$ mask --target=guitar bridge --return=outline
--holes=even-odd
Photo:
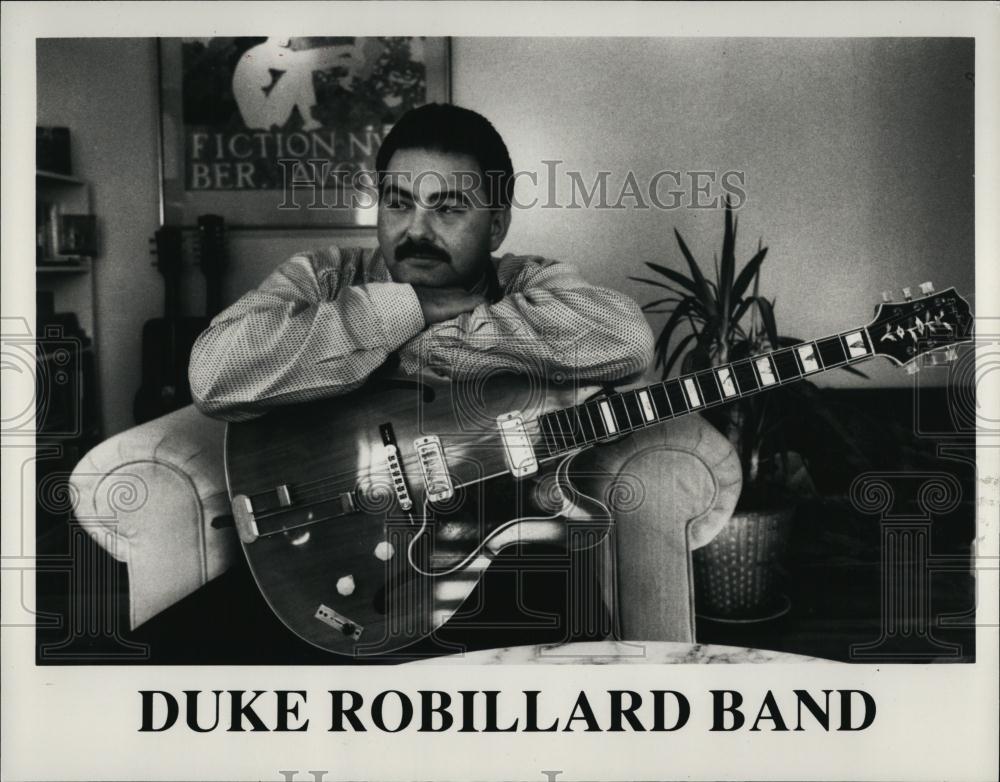
[[[399,507],[404,511],[410,511],[413,507],[413,502],[408,489],[400,458],[400,455],[391,423],[387,423],[380,426],[380,433],[383,441],[384,457],[387,464]]]

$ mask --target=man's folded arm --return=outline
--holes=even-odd
[[[338,395],[359,387],[385,360],[387,355],[421,331],[425,324],[419,301],[411,285],[383,282],[337,287],[335,278],[319,278],[310,257],[298,256],[285,263],[258,288],[221,313],[197,341],[192,352],[189,376],[194,403],[206,414],[228,420],[243,420],[257,416],[276,405]]]
[[[497,271],[505,295],[498,303],[478,306],[473,312],[432,327],[416,338],[414,346],[434,364],[441,365],[457,380],[489,368],[534,371],[548,376],[555,372],[573,373],[578,379],[604,381],[619,380],[641,374],[652,360],[653,337],[646,320],[636,303],[622,293],[587,283],[572,265],[539,259],[505,256]]]

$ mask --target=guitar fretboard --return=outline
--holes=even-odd
[[[582,404],[544,414],[538,418],[542,439],[549,456],[555,456],[617,437],[704,409],[717,406],[825,371],[868,359],[875,354],[866,328],[858,328],[825,338],[758,355],[644,387],[590,400]]]

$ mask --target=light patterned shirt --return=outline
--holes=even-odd
[[[447,321],[426,326],[417,294],[411,285],[392,281],[380,250],[332,247],[293,256],[260,285],[217,316],[197,341],[192,352],[189,375],[194,403],[206,414],[228,420],[245,420],[262,414],[274,406],[343,394],[357,388],[392,355],[397,353],[401,372],[409,374],[428,371],[460,381],[498,370],[570,373],[582,380],[612,381],[643,372],[652,357],[653,336],[637,304],[620,292],[588,284],[571,265],[535,257],[507,255],[493,260],[502,298]]]

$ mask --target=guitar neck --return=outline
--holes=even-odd
[[[154,247],[154,254],[157,259],[155,263],[164,280],[164,315],[166,319],[171,320],[180,316],[180,285],[182,269],[183,247],[183,241],[180,229],[175,226],[164,226],[157,230],[153,239]]]
[[[206,275],[206,317],[213,318],[223,309],[222,284],[222,280],[220,275]]]
[[[227,264],[225,237],[225,221],[221,216],[206,214],[198,217],[198,252],[201,269],[205,279],[206,289],[206,316],[211,319],[223,309],[222,284],[224,270]]]
[[[594,445],[612,438],[749,396],[823,372],[867,360],[876,355],[868,327],[860,327],[821,339],[802,343],[704,370],[682,375],[674,379],[588,401],[584,403],[544,414],[537,419],[542,439],[549,456],[557,456]]]

